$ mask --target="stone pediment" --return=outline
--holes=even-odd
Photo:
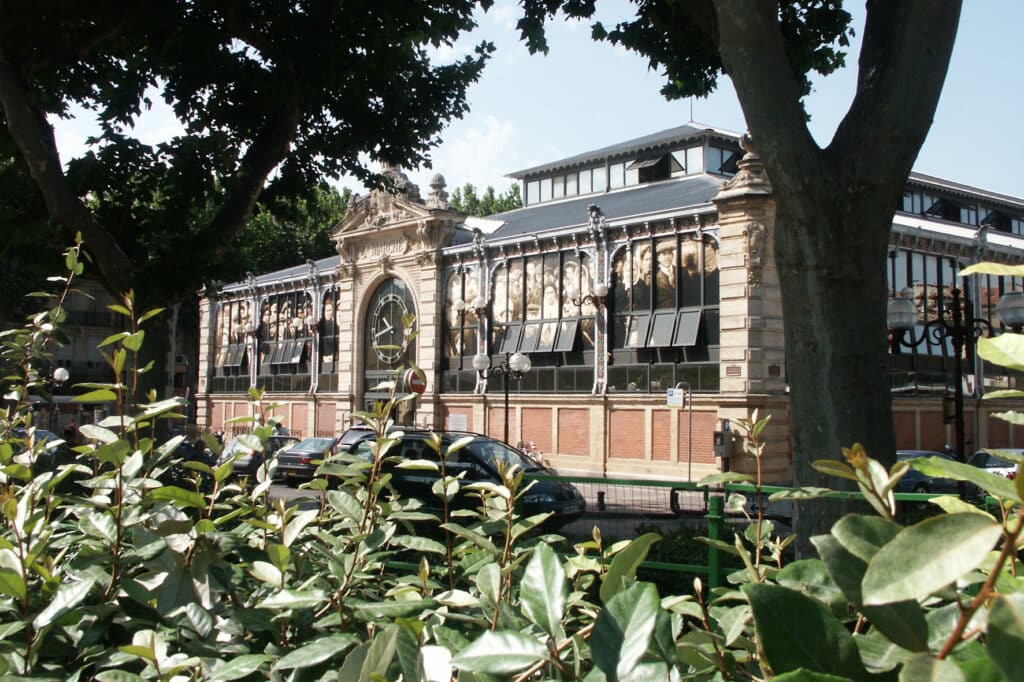
[[[380,231],[390,227],[396,227],[431,218],[432,212],[424,204],[404,194],[394,194],[385,190],[375,189],[363,197],[353,194],[348,206],[345,217],[333,230],[335,239],[342,235],[362,231]]]
[[[425,203],[419,197],[418,189],[399,172],[389,170],[397,190],[374,189],[366,196],[351,195],[345,217],[334,229],[332,235],[341,259],[341,269],[352,273],[354,268],[370,265],[389,267],[395,261],[409,255],[415,256],[419,259],[428,258],[450,241],[455,225],[461,221],[462,215],[450,210],[446,202],[438,202],[436,189]]]

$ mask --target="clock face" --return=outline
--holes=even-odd
[[[407,315],[409,311],[403,297],[395,293],[386,293],[378,298],[371,312],[370,325],[371,343],[375,353],[381,362],[390,365],[398,363],[402,357],[402,345],[404,333],[403,324],[403,316]]]

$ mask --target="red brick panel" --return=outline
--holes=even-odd
[[[589,411],[585,409],[558,409],[558,453],[563,454],[585,456],[589,456],[589,438],[590,432]]]
[[[209,428],[214,431],[223,431],[225,418],[224,411],[224,404],[220,402],[213,402],[211,408]]]
[[[671,422],[672,416],[675,410],[656,410],[652,412],[652,459],[658,461],[672,461],[671,442]]]
[[[532,441],[536,449],[542,452],[553,452],[551,430],[552,412],[550,408],[523,408],[522,413],[523,425],[522,440],[528,442]]]
[[[609,458],[643,459],[645,447],[644,418],[644,412],[640,410],[611,410],[609,414]]]
[[[336,427],[336,415],[337,405],[333,402],[328,403],[319,403],[317,406],[317,417],[316,435],[333,434]]]
[[[899,449],[916,449],[917,445],[915,422],[915,413],[911,411],[894,411],[893,416],[893,423],[895,434],[896,447]]]
[[[988,415],[987,420],[987,425],[988,435],[986,445],[993,448],[1010,447],[1010,426],[1009,422]],[[966,455],[969,456],[976,450],[980,448],[979,442],[975,439],[973,444],[967,447],[967,451]],[[968,426],[967,430],[969,433],[970,429]]]
[[[921,438],[920,447],[924,449],[942,451],[946,444],[946,431],[945,426],[941,412],[920,412],[920,422]],[[871,455],[874,453],[867,453]]]
[[[309,407],[307,403],[292,403],[291,418],[290,422],[286,422],[286,426],[294,430],[299,431],[298,435],[308,435],[307,431],[309,427]]]
[[[690,414],[684,410],[679,410],[677,416],[679,427],[678,462],[688,462],[692,451],[692,462],[706,464],[715,464],[713,440],[715,430],[720,426],[715,413],[696,411],[692,414],[693,435],[690,440]]]
[[[504,438],[504,407],[490,407],[488,411],[488,427],[486,435],[499,440]],[[516,417],[516,411],[510,407],[509,416],[509,427],[508,431],[509,439],[515,444],[517,430]]]

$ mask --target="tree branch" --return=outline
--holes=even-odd
[[[734,81],[747,124],[754,138],[754,143],[764,158],[773,180],[799,186],[816,177],[823,154],[806,127],[806,113],[801,103],[801,87],[790,66],[779,28],[776,3],[759,0],[714,0],[718,18],[719,49],[725,73]]]
[[[909,0],[899,3],[871,0],[867,4],[867,17],[860,56],[857,91],[849,110],[839,125],[828,153],[836,158],[855,149],[864,161],[860,166],[865,172],[883,175],[886,182],[901,182],[909,173],[931,125],[947,72],[961,9],[961,0]]]
[[[242,230],[252,213],[266,181],[270,174],[286,156],[297,132],[301,114],[301,104],[294,99],[287,101],[275,117],[254,140],[241,160],[238,171],[230,178],[225,199],[212,221],[213,234],[222,236],[217,250],[225,250]]]
[[[30,101],[28,84],[24,80],[17,65],[11,61],[4,47],[0,44],[0,99],[9,132],[28,164],[29,171],[39,188],[51,217],[73,231],[80,232],[88,250],[93,256],[102,277],[111,291],[117,294],[124,294],[131,286],[131,263],[111,233],[97,223],[89,210],[74,193],[63,172],[52,129],[45,117]]]

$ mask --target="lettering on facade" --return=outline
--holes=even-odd
[[[379,259],[403,254],[407,251],[409,242],[403,239],[401,240],[396,240],[370,243],[362,246],[359,250],[359,260]]]

